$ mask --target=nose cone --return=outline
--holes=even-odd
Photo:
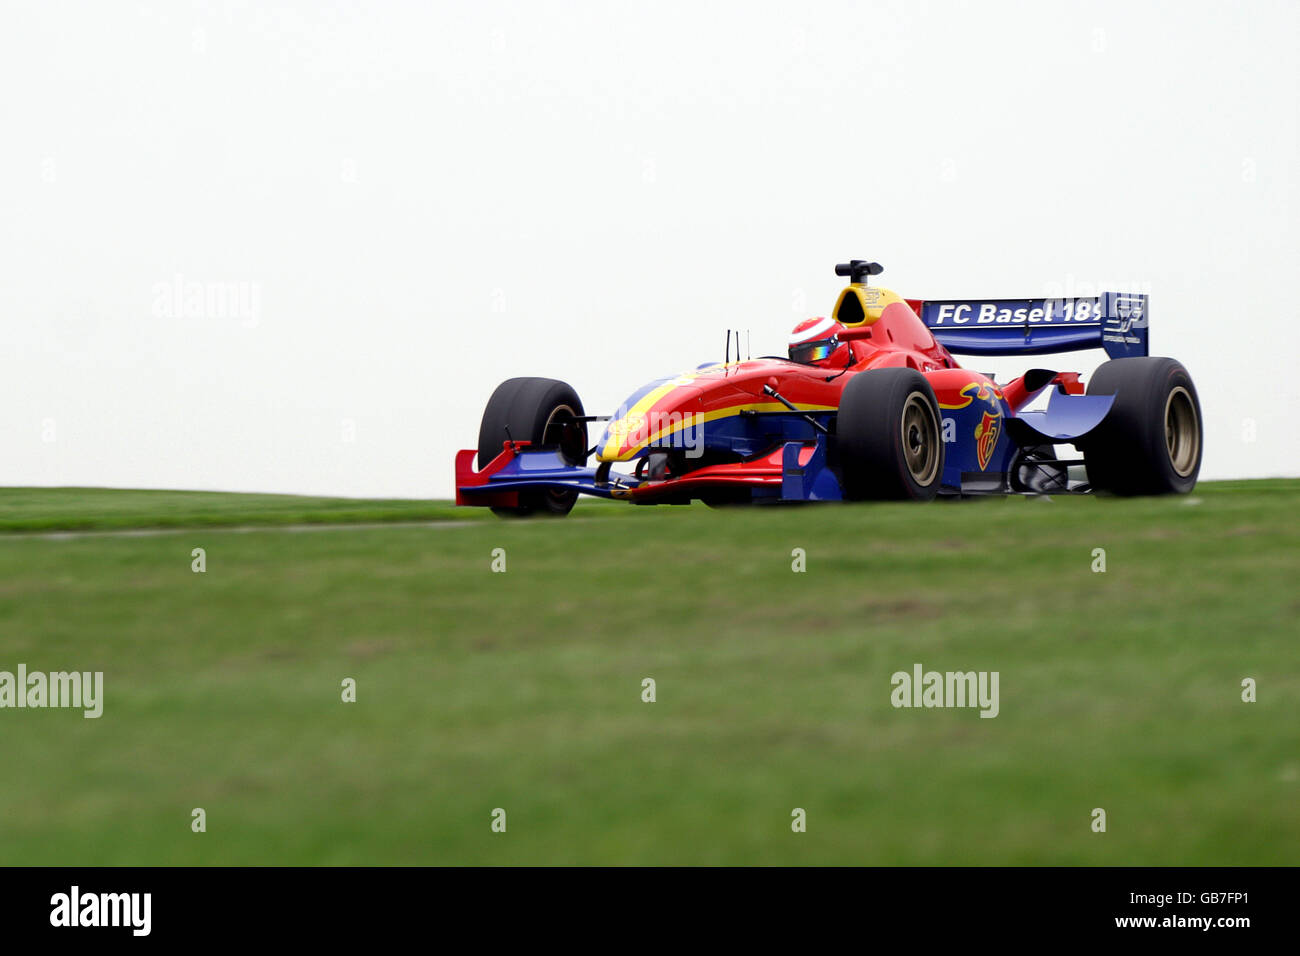
[[[608,423],[597,449],[597,460],[604,462],[627,461],[637,457],[649,448],[671,448],[680,442],[682,429],[696,426],[702,405],[702,389],[685,378],[675,378],[651,386],[635,394],[622,404]]]

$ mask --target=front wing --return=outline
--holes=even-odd
[[[826,443],[819,440],[815,445],[789,441],[768,454],[746,462],[706,466],[681,476],[660,479],[646,478],[567,464],[557,450],[530,448],[527,442],[505,442],[502,453],[479,472],[474,470],[475,449],[460,450],[456,457],[456,504],[512,507],[518,504],[518,492],[527,489],[570,490],[599,497],[643,503],[684,502],[710,494],[748,490],[752,498],[785,501],[842,500],[838,479],[826,465]]]

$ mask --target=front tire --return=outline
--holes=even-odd
[[[938,404],[930,384],[918,371],[902,368],[868,370],[857,374],[844,388],[837,418],[836,431],[845,497],[851,500],[931,500],[937,495],[943,472],[944,452]]]
[[[506,441],[528,441],[533,448],[548,447],[558,449],[567,464],[580,465],[585,462],[588,450],[586,423],[580,420],[585,414],[582,403],[574,389],[565,382],[544,378],[522,377],[507,380],[497,387],[489,400],[481,421],[478,444],[478,468],[482,469],[500,454]],[[562,489],[530,489],[519,492],[519,504],[515,507],[492,507],[493,512],[503,516],[524,516],[533,514],[568,515],[576,501],[578,492]]]
[[[1110,360],[1099,367],[1087,385],[1088,395],[1115,395],[1113,405],[1100,425],[1079,445],[1083,452],[1088,478],[1093,489],[1125,496],[1187,493],[1195,486],[1202,458],[1203,428],[1197,391],[1186,369],[1174,359],[1157,357],[1132,357]]]

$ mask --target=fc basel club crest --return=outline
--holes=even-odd
[[[1000,433],[1001,421],[1001,414],[1000,409],[997,414],[992,414],[987,411],[983,413],[982,420],[975,430],[977,456],[981,471],[986,469],[995,447]]]

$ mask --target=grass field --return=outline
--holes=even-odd
[[[485,517],[481,509],[459,509],[447,501],[366,500],[262,494],[230,494],[210,492],[127,490],[88,488],[0,488],[0,532],[75,530],[105,530],[313,524],[376,523],[449,520]]]
[[[1190,499],[1066,499],[732,510],[581,504],[567,521],[502,522],[433,502],[348,502],[263,495],[0,489],[0,613],[0,669],[104,671],[104,716],[93,720],[69,710],[0,709],[0,864],[628,864],[1300,864],[1300,655],[1297,651],[1300,481],[1204,483]],[[989,720],[970,709],[897,709],[890,705],[892,673],[925,669],[1000,672],[1000,715]],[[15,531],[207,525],[140,536],[17,534],[11,532]],[[247,530],[247,525],[424,520],[425,526]],[[194,807],[207,811],[207,833],[190,832]],[[507,810],[507,833],[491,832],[493,808]],[[792,809],[807,811],[807,833],[791,832]],[[191,550],[206,549],[206,573],[191,572]],[[1258,681],[1258,702],[1243,703],[1241,681]],[[341,681],[357,680],[357,702],[341,702]],[[494,548],[506,549],[507,573],[490,571]],[[1107,810],[1107,833],[1090,830],[1095,807]],[[791,572],[793,548],[806,550],[807,572]],[[657,701],[641,702],[645,677],[657,681]],[[1094,548],[1105,548],[1106,573],[1093,573]]]

